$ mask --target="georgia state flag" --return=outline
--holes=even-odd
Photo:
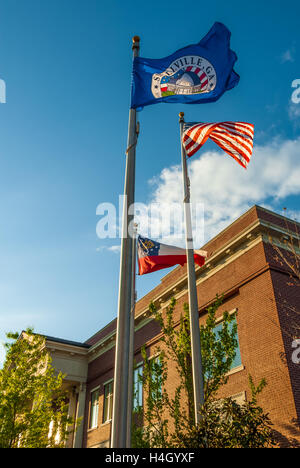
[[[181,248],[159,243],[150,239],[138,236],[137,244],[138,257],[139,275],[147,274],[152,272],[179,264],[182,266],[187,262],[186,250]],[[204,265],[207,252],[200,250],[194,250],[194,260],[200,267]]]
[[[220,98],[224,92],[231,89],[239,83],[239,75],[232,69],[237,59],[235,52],[230,49],[230,32],[222,23],[216,22],[203,39],[197,44],[187,46],[162,59],[150,59],[136,56],[133,63],[133,74],[131,100],[131,107],[140,110],[145,106],[161,102],[194,104],[201,103],[214,102]]]

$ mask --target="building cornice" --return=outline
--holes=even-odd
[[[69,343],[57,341],[49,339],[46,339],[45,345],[48,350],[52,353],[56,353],[58,352],[67,354],[71,356],[77,355],[86,357],[88,354],[89,348],[85,346],[73,345]]]

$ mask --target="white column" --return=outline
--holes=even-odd
[[[74,422],[76,417],[77,400],[77,396],[76,387],[74,386],[70,389],[69,394],[68,417],[73,418]],[[74,425],[73,425],[69,427],[70,433],[66,442],[66,448],[73,448],[73,446],[74,438],[75,434],[73,434]]]
[[[81,422],[79,423],[74,436],[73,448],[82,448],[83,439],[84,417],[85,410],[86,394],[86,384],[82,383],[81,383],[79,388],[78,399],[77,407],[76,422],[81,418]]]

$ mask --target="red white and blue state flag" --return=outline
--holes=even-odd
[[[191,157],[194,154],[202,147],[209,137],[213,141],[228,154],[236,160],[241,165],[246,168],[250,161],[253,149],[254,125],[246,122],[232,122],[211,123],[186,123],[184,126],[184,131],[182,139],[187,156]]]
[[[162,269],[171,267],[178,264],[183,266],[187,261],[186,250],[184,249],[160,243],[144,237],[138,236],[137,244],[138,257],[139,275],[150,273]],[[200,267],[204,265],[207,252],[200,250],[194,250],[194,260]]]

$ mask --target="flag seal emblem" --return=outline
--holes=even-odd
[[[179,58],[173,61],[163,73],[152,75],[152,81],[151,90],[154,97],[158,99],[164,97],[174,95],[191,95],[208,93],[214,90],[217,84],[217,76],[213,65],[206,59],[202,57],[194,55],[187,55]]]

